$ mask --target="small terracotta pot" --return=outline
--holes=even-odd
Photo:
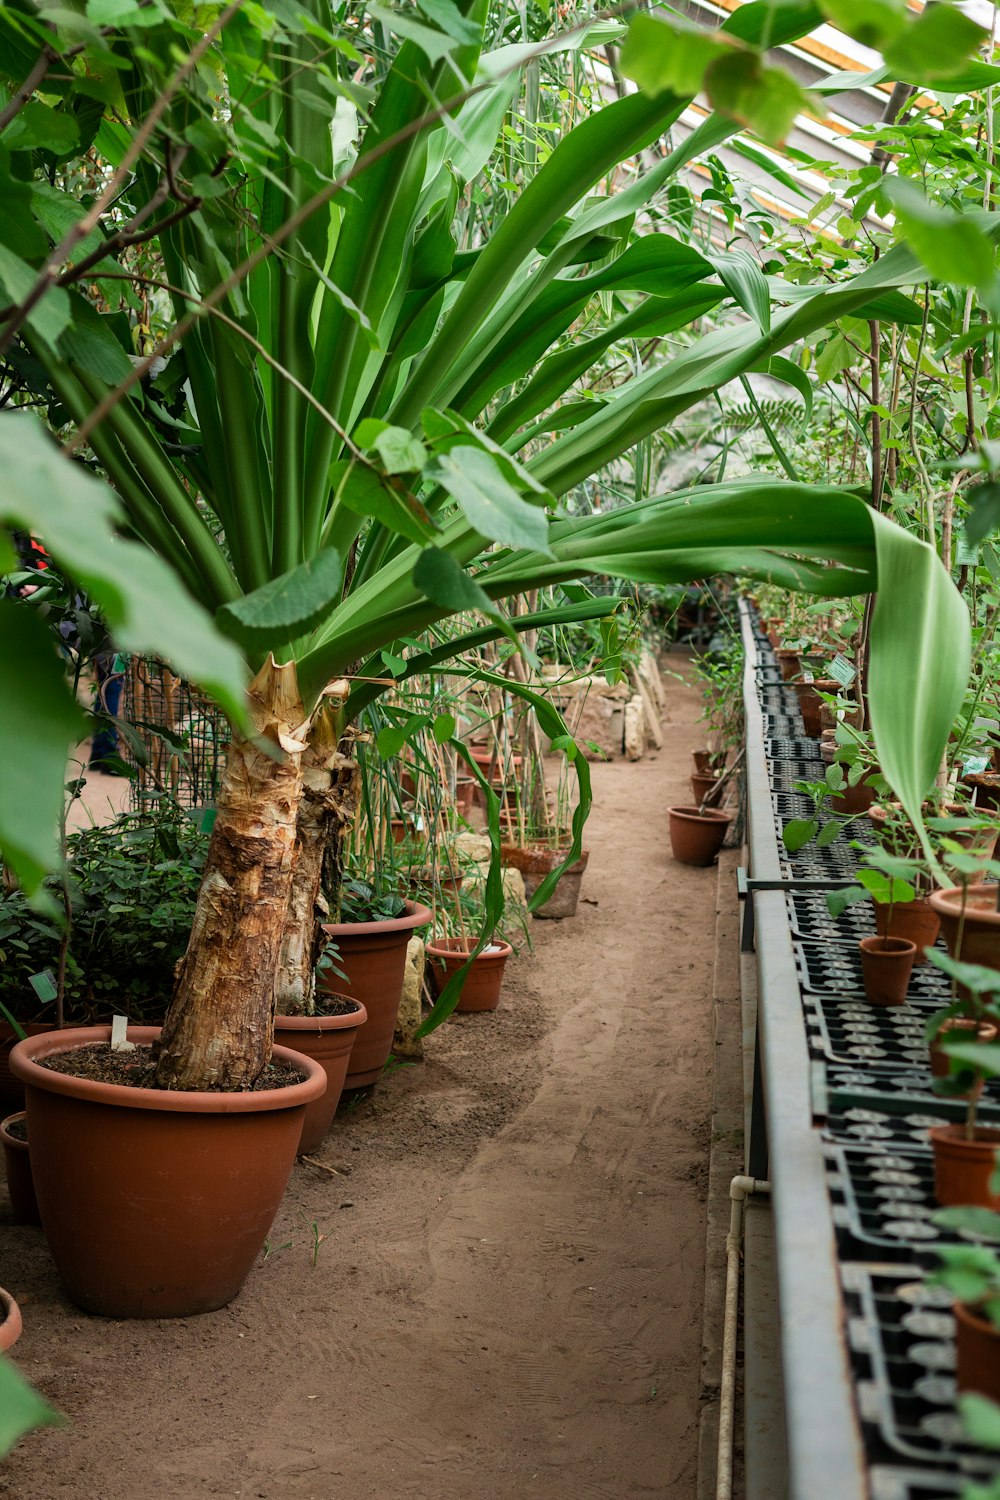
[[[16,1343],[22,1332],[22,1320],[20,1311],[17,1303],[11,1295],[0,1287],[0,1351],[9,1350]]]
[[[1000,1331],[988,1320],[962,1303],[956,1302],[953,1307],[956,1323],[956,1382],[960,1392],[974,1392],[1000,1404]]]
[[[878,773],[871,771],[854,786],[846,785],[840,793],[831,796],[830,803],[834,811],[850,816],[854,816],[868,812],[875,801],[877,793],[869,778]]]
[[[712,773],[724,769],[728,756],[726,751],[712,752],[705,750],[697,750],[692,752],[696,772],[703,775]]]
[[[462,1013],[491,1011],[496,1009],[499,1002],[505,966],[513,951],[510,944],[496,939],[491,946],[498,951],[485,951],[476,957],[468,974],[464,980],[456,1009]],[[426,954],[439,994],[451,978],[467,961],[471,946],[460,938],[439,938],[427,944]]]
[[[887,848],[891,842],[892,851],[906,857],[920,856],[921,847],[916,833],[909,824],[901,826],[897,823],[895,834],[891,841],[887,841],[885,831],[890,811],[899,814],[899,804],[882,805],[876,803],[867,812],[883,845]],[[949,835],[962,849],[981,856],[985,861],[992,858],[996,847],[1000,827],[987,827],[960,832]],[[958,803],[947,803],[941,811],[941,817],[967,817],[971,811],[968,806]],[[947,854],[942,854],[942,862],[947,869]],[[972,879],[973,885],[985,877],[981,875]],[[925,807],[925,815],[930,811]]]
[[[975,804],[977,808],[986,811],[995,811],[1000,810],[1000,776],[995,772],[984,772],[980,773],[972,773],[962,778],[966,782],[975,788]]]
[[[288,1016],[276,1015],[274,1025],[276,1043],[311,1058],[323,1068],[327,1081],[325,1092],[306,1107],[298,1149],[299,1154],[310,1154],[321,1145],[329,1130],[343,1090],[352,1049],[359,1030],[368,1018],[362,1002],[354,1001],[356,1011],[339,1015]]]
[[[976,1126],[973,1140],[967,1139],[965,1126],[961,1124],[944,1124],[930,1129],[929,1134],[934,1156],[935,1174],[935,1195],[940,1206],[980,1206],[1000,1211],[1000,1195],[991,1193],[989,1183],[997,1163],[997,1152],[1000,1147],[1000,1129]]]
[[[24,1093],[23,1086],[13,1075],[9,1067],[9,1055],[18,1038],[8,1022],[0,1022],[0,1111],[4,1115],[24,1109]],[[55,1023],[22,1023],[22,1029],[28,1037],[43,1034],[55,1030]]]
[[[718,801],[720,792],[719,785],[719,779],[714,773],[695,773],[689,778],[694,798],[697,805],[701,805],[707,797],[709,806],[715,805]]]
[[[968,888],[954,887],[932,892],[928,899],[940,919],[942,935],[950,955],[963,961],[1000,970],[1000,913],[997,909],[998,887],[971,884]],[[970,999],[967,987],[959,983],[958,993]]]
[[[798,651],[785,648],[779,648],[775,652],[782,679],[787,682],[797,678],[801,670],[801,657]]]
[[[859,941],[865,993],[870,1003],[877,1005],[898,1005],[904,1003],[916,952],[915,943],[896,937],[870,936]]]
[[[523,877],[526,895],[530,900],[546,876],[563,863],[569,851],[544,847],[526,847],[504,843],[501,848],[501,857],[503,865],[518,869]],[[574,916],[577,910],[583,877],[589,861],[589,851],[584,850],[578,860],[573,863],[560,879],[553,893],[543,905],[535,909],[532,916],[545,919],[561,919]]]
[[[28,1142],[12,1132],[10,1127],[25,1125],[26,1115],[22,1111],[10,1115],[0,1123],[0,1141],[3,1147],[9,1196],[15,1223],[37,1225],[41,1223],[33,1181]]]
[[[460,777],[456,779],[455,796],[456,808],[463,817],[467,817],[472,807],[477,783],[470,777]]]
[[[706,867],[712,864],[723,845],[732,819],[731,814],[708,808],[702,813],[696,808],[673,807],[668,809],[671,849],[674,858],[682,863],[697,867]]]
[[[965,1033],[968,1040],[986,1044],[997,1038],[997,1027],[988,1022],[968,1017],[957,1016],[943,1022],[937,1034],[928,1047],[932,1075],[939,1078],[951,1076],[951,1059],[940,1043],[948,1033]],[[964,1094],[949,1096],[960,1098],[978,1098],[982,1091],[983,1079],[979,1078],[974,1086]]]
[[[840,690],[841,685],[832,679],[815,679],[809,682],[796,682],[795,687],[806,736],[819,739],[825,722],[824,716],[825,706],[819,695],[820,692],[835,693]]]
[[[432,914],[426,907],[407,900],[405,914],[398,918],[366,923],[323,924],[323,933],[339,947],[337,965],[347,977],[321,980],[319,986],[333,993],[342,993],[361,1002],[365,1007],[368,1019],[357,1033],[344,1086],[349,1089],[376,1084],[390,1053],[402,994],[408,943],[415,929],[430,922]]]
[[[115,1318],[183,1317],[217,1309],[235,1298],[260,1252],[284,1192],[298,1146],[306,1106],[323,1092],[327,1078],[319,1064],[284,1048],[275,1048],[274,1057],[297,1068],[304,1077],[287,1087],[245,1092],[193,1092],[137,1088],[73,1076],[42,1067],[44,1058],[111,1040],[107,1026],[58,1031],[20,1042],[11,1055],[12,1072],[24,1082],[33,1176],[44,1231],[57,1267],[72,1300],[88,1312]],[[150,1045],[160,1036],[160,1028],[132,1027],[128,1039]]]
[[[899,938],[913,943],[917,947],[913,962],[915,966],[927,963],[923,950],[935,942],[940,929],[940,917],[927,898],[918,897],[911,902],[897,902],[890,908],[887,904],[874,903],[876,929],[879,936]]]

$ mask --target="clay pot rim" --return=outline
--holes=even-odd
[[[978,922],[990,926],[1000,926],[1000,912],[996,909],[998,886],[990,884],[974,884],[967,887],[957,886],[934,890],[927,898],[935,911],[941,916],[962,921],[963,897],[966,921],[971,916]],[[991,907],[986,907],[986,901],[992,903]]]
[[[299,1082],[286,1087],[252,1092],[207,1092],[146,1089],[82,1078],[45,1069],[34,1059],[74,1051],[91,1044],[110,1041],[111,1026],[100,1026],[57,1031],[19,1042],[10,1055],[11,1072],[24,1083],[62,1096],[113,1107],[185,1114],[247,1114],[289,1109],[308,1104],[324,1092],[328,1081],[321,1064],[280,1044],[273,1047],[272,1058],[290,1064],[306,1076]],[[127,1039],[149,1044],[159,1037],[162,1027],[128,1027]]]
[[[362,935],[374,935],[415,929],[432,921],[432,913],[430,909],[411,900],[405,900],[406,912],[400,917],[368,922],[346,922],[321,924],[321,930],[329,937],[341,937],[353,934]]]
[[[966,1126],[962,1123],[943,1123],[928,1129],[928,1136],[931,1142],[965,1149],[972,1154],[989,1149],[996,1151],[1000,1146],[1000,1128],[976,1125],[974,1139],[970,1141],[966,1135]]]
[[[702,824],[709,822],[731,822],[733,815],[718,809],[708,808],[703,811],[690,807],[669,807],[667,810],[670,817],[675,817],[685,822],[696,822]]]
[[[10,1134],[8,1127],[14,1122],[26,1121],[26,1110],[19,1110],[8,1115],[0,1121],[0,1135],[6,1147],[19,1151],[27,1151],[28,1143]]]
[[[1000,1330],[992,1322],[975,1311],[967,1304],[956,1299],[953,1305],[953,1312],[956,1318],[964,1322],[978,1333],[1000,1340]]]
[[[426,956],[447,957],[461,956],[468,958],[471,951],[470,946],[455,947],[450,945],[464,943],[462,938],[441,938],[428,942],[425,946]],[[513,947],[503,939],[495,938],[491,940],[491,946],[500,948],[501,952],[480,952],[472,962],[489,961],[496,962],[509,958],[513,953]]]
[[[913,941],[889,935],[873,934],[859,940],[859,948],[870,955],[879,958],[902,958],[916,953],[918,947]]]
[[[962,1031],[972,1031],[975,1027],[976,1039],[985,1038],[986,1042],[993,1041],[1000,1031],[1000,1027],[984,1019],[964,1016],[955,1016],[946,1019],[941,1023],[931,1045],[937,1043],[942,1033],[955,1030]]]
[[[7,1350],[13,1347],[22,1333],[23,1326],[20,1308],[12,1295],[0,1286],[0,1350]]]
[[[569,846],[554,850],[550,846],[534,844],[524,845],[512,843],[501,843],[501,857],[512,854],[517,856],[525,863],[538,862],[548,871],[556,868],[564,862],[570,851]],[[582,849],[579,858],[562,873],[567,874],[585,869],[589,860],[589,849]],[[529,873],[535,872],[529,868]]]
[[[317,1033],[358,1028],[368,1020],[368,1014],[364,1003],[352,996],[338,995],[333,998],[349,1000],[356,1006],[356,1011],[335,1015],[298,1015],[279,1013],[275,1016],[275,1027],[285,1031],[309,1031]]]

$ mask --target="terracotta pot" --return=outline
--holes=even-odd
[[[705,799],[709,799],[708,806],[716,805],[720,794],[719,779],[714,773],[696,773],[689,777],[693,796],[697,805],[701,805]]]
[[[975,789],[975,804],[977,808],[986,811],[993,811],[1000,810],[1000,776],[995,772],[986,772],[982,773],[972,773],[962,778],[966,782]]]
[[[1000,914],[997,910],[998,887],[994,886],[972,885],[966,889],[954,887],[932,892],[928,900],[940,919],[942,935],[950,955],[963,961],[1000,970]],[[958,993],[969,999],[967,987],[958,984]]]
[[[956,1324],[956,1381],[959,1392],[975,1392],[1000,1404],[1000,1331],[990,1321],[962,1303],[955,1303],[953,1308]]]
[[[463,984],[456,1010],[465,1013],[491,1011],[496,1009],[499,1002],[505,966],[513,950],[509,944],[498,939],[491,946],[498,951],[485,951],[477,956]],[[439,993],[450,979],[467,961],[471,946],[461,938],[439,938],[427,944],[426,955]]]
[[[430,866],[412,869],[400,879],[398,887],[400,896],[417,896],[420,892],[437,890],[455,893],[460,892],[465,876],[461,871],[444,870]]]
[[[306,1106],[298,1150],[299,1154],[311,1153],[321,1145],[331,1126],[344,1086],[351,1054],[359,1029],[367,1019],[366,1009],[360,1001],[354,1001],[356,1011],[340,1015],[291,1016],[278,1014],[275,1019],[275,1043],[311,1058],[323,1068],[327,1081],[324,1093]]]
[[[819,739],[825,722],[826,707],[819,696],[819,692],[835,693],[841,690],[841,685],[833,679],[814,679],[809,682],[798,682],[794,684],[803,721],[806,736]]]
[[[25,1126],[25,1115],[23,1111],[8,1116],[0,1124],[0,1138],[3,1148],[9,1197],[15,1223],[37,1225],[41,1223],[33,1181],[28,1142],[12,1132],[11,1127]]]
[[[458,777],[456,781],[455,796],[456,808],[463,817],[467,817],[472,807],[477,784],[473,778]]]
[[[696,772],[700,774],[707,774],[724,769],[728,755],[726,751],[711,752],[707,750],[697,750],[692,752]]]
[[[889,836],[886,832],[890,812],[898,815],[901,806],[897,803],[886,805],[875,803],[868,811],[868,815],[884,847],[891,845],[891,851],[904,857],[920,857],[921,848],[918,837],[909,822],[902,823],[896,820],[893,835]],[[987,827],[980,829],[974,829],[949,835],[955,843],[969,852],[981,855],[984,860],[992,859],[1000,828]],[[957,818],[970,815],[969,807],[959,803],[946,803],[939,816]],[[931,810],[925,806],[924,815],[930,815]],[[947,865],[947,855],[942,855],[943,864]]]
[[[967,1139],[965,1126],[961,1124],[944,1124],[930,1129],[929,1134],[934,1156],[935,1174],[935,1195],[940,1206],[978,1206],[1000,1210],[1000,1195],[991,1193],[989,1184],[997,1162],[997,1151],[1000,1146],[1000,1129],[979,1126],[975,1128],[974,1139]]]
[[[324,924],[323,930],[328,939],[338,945],[337,964],[347,979],[334,976],[321,982],[321,987],[332,993],[343,993],[365,1005],[367,1020],[357,1033],[344,1086],[349,1089],[377,1083],[390,1053],[402,994],[408,943],[415,929],[430,922],[432,913],[426,907],[407,900],[405,914],[398,918],[366,923]]]
[[[964,1032],[967,1040],[986,1044],[996,1040],[997,1027],[988,1022],[969,1017],[956,1016],[943,1022],[937,1034],[928,1047],[932,1075],[939,1078],[951,1076],[951,1061],[948,1054],[941,1045],[942,1039],[947,1033]],[[965,1093],[950,1096],[960,1098],[978,1098],[982,1093],[983,1079],[979,1078],[973,1087]]]
[[[408,841],[413,844],[421,844],[426,842],[426,831],[418,829],[407,819],[390,819],[390,825],[391,836],[394,843],[402,844]]]
[[[12,1296],[0,1287],[0,1351],[7,1351],[16,1343],[22,1332],[22,1319],[18,1305]]]
[[[874,907],[876,930],[879,936],[899,938],[915,944],[916,950],[913,962],[915,967],[927,962],[923,951],[925,947],[932,946],[936,940],[940,929],[940,918],[928,898],[919,897],[910,902],[898,902],[890,908],[887,904],[871,903]]]
[[[20,1043],[11,1054],[11,1069],[24,1083],[33,1175],[42,1224],[58,1270],[73,1301],[88,1312],[116,1318],[188,1316],[222,1307],[236,1296],[260,1252],[284,1192],[300,1138],[305,1108],[325,1090],[326,1076],[319,1064],[284,1048],[275,1048],[274,1057],[299,1069],[306,1076],[289,1087],[252,1092],[164,1091],[109,1084],[52,1071],[41,1060],[111,1039],[109,1026],[55,1031]],[[129,1040],[150,1045],[160,1036],[160,1028],[130,1027]]]
[[[546,876],[565,860],[568,850],[539,847],[525,847],[504,843],[501,848],[501,857],[503,865],[519,869],[523,877],[526,895],[530,900]],[[545,919],[560,919],[574,916],[577,910],[583,877],[589,861],[589,851],[584,850],[578,860],[573,863],[560,879],[553,893],[544,904],[533,911],[533,916]]]
[[[24,1093],[23,1086],[12,1074],[9,1067],[9,1055],[18,1038],[9,1023],[0,1022],[0,1110],[4,1116],[24,1108]],[[29,1036],[40,1035],[55,1030],[55,1023],[22,1023],[22,1030]]]
[[[872,936],[860,940],[859,944],[865,993],[870,1003],[877,1005],[898,1005],[904,1003],[916,952],[915,943],[896,937]]]
[[[796,649],[776,649],[776,657],[783,681],[791,681],[799,675],[802,666],[800,654]]]
[[[731,814],[708,808],[702,814],[694,807],[684,808],[674,807],[668,809],[671,848],[673,856],[679,862],[698,867],[710,866],[722,847],[732,819]]]

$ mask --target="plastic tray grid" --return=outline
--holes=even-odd
[[[918,1267],[896,1268],[845,1263],[842,1268],[849,1350],[855,1375],[859,1413],[870,1456],[876,1461],[892,1456],[985,1481],[1000,1473],[1000,1460],[968,1444],[955,1405],[954,1323],[949,1292],[926,1284]]]
[[[979,1243],[973,1236],[940,1229],[933,1222],[938,1206],[934,1193],[933,1157],[928,1153],[897,1154],[889,1151],[848,1148],[830,1143],[823,1150],[841,1254],[846,1258],[877,1260],[918,1257],[930,1269],[937,1265],[936,1247],[961,1241]]]
[[[827,943],[799,939],[793,943],[803,989],[808,993],[840,996],[865,995],[860,950],[856,945],[839,943],[835,947]],[[908,989],[907,1003],[919,1007],[925,1002],[933,1009],[946,1007],[950,1000],[950,983],[944,972],[929,964],[913,967]],[[887,1007],[893,1011],[905,1007]]]

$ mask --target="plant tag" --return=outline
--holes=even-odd
[[[120,1015],[114,1015],[112,1022],[112,1032],[110,1046],[113,1051],[125,1052],[135,1050],[135,1044],[127,1040],[128,1017]]]
[[[955,561],[960,566],[976,566],[979,560],[980,550],[980,543],[971,541],[965,531],[963,530],[958,537],[955,550]]]
[[[831,677],[846,688],[854,681],[856,674],[855,668],[842,654],[838,653],[829,664],[828,670]]]
[[[990,757],[986,756],[970,756],[963,762],[963,775],[978,774],[985,772],[989,764]]]
[[[50,970],[44,970],[29,977],[29,982],[39,1000],[43,1002],[50,1002],[57,998],[57,987],[53,976]]]
[[[128,664],[128,658],[120,653],[116,653],[112,662],[111,671],[112,675],[121,675],[126,671]]]

